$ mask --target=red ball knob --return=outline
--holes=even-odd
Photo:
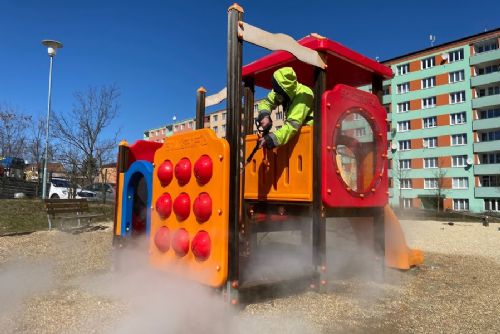
[[[176,254],[181,257],[186,255],[189,249],[189,234],[183,227],[175,232],[172,242],[172,247]]]
[[[212,202],[211,198],[208,193],[200,193],[196,199],[195,199],[193,207],[193,211],[195,215],[198,222],[202,223],[207,221],[210,217],[212,213]]]
[[[159,167],[157,171],[157,175],[160,181],[162,186],[166,186],[170,183],[173,178],[173,174],[174,170],[172,162],[169,160],[165,160]]]
[[[200,184],[204,184],[208,183],[212,176],[213,172],[213,163],[211,158],[207,155],[202,155],[196,162],[194,168],[194,173],[197,180]]]
[[[172,211],[172,199],[170,194],[168,193],[164,193],[157,199],[156,204],[156,211],[159,213],[160,217],[164,219],[169,217]]]
[[[187,184],[189,181],[191,177],[191,163],[189,159],[187,158],[183,158],[176,164],[175,169],[175,175],[178,181],[181,186]]]
[[[176,215],[179,220],[182,221],[188,218],[190,213],[190,206],[191,204],[189,195],[185,193],[181,193],[174,201],[173,208]]]
[[[154,238],[154,242],[156,246],[161,252],[165,252],[169,250],[170,246],[170,232],[168,228],[164,226],[161,226],[156,233]]]
[[[191,249],[197,260],[203,261],[207,259],[210,255],[211,247],[211,242],[209,234],[205,231],[199,231],[194,238],[192,242]]]

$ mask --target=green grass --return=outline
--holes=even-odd
[[[11,233],[18,233],[45,230],[48,230],[48,223],[46,213],[42,201],[38,199],[37,200],[21,199],[0,199],[0,235]],[[101,204],[89,203],[91,213],[102,213],[106,216],[101,220],[112,221],[114,218],[114,205],[109,204],[105,205]]]

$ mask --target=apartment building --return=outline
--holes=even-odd
[[[393,79],[384,83],[384,93],[383,102],[387,109],[390,168],[389,173],[392,179],[390,191],[390,202],[392,206],[435,208],[438,204],[440,208],[478,212],[500,210],[500,28],[397,57],[383,62],[392,68],[395,74]]]

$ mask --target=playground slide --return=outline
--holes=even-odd
[[[384,208],[385,220],[385,254],[386,266],[398,269],[408,269],[413,266],[419,265],[423,263],[424,258],[423,251],[409,248],[406,242],[402,228],[397,217],[390,207],[387,204]]]

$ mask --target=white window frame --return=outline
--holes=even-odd
[[[496,198],[484,198],[484,211],[495,211],[499,212],[500,210],[500,199]],[[488,202],[488,206],[487,204]]]
[[[398,149],[401,151],[406,151],[411,150],[411,140],[401,140],[399,141],[398,142]]]
[[[467,155],[456,155],[452,156],[452,167],[466,167],[467,165]]]
[[[410,109],[410,103],[409,101],[405,101],[397,104],[397,113],[401,113],[408,112]]]
[[[411,159],[400,159],[399,162],[399,169],[402,170],[407,170],[411,169]]]
[[[424,158],[424,169],[427,169],[438,168],[438,158],[436,157],[427,157],[429,158]]]
[[[428,89],[434,87],[435,87],[436,83],[436,77],[434,76],[430,77],[427,77],[422,79],[421,82],[421,88],[424,89]]]
[[[449,75],[449,83],[453,83],[460,82],[465,80],[465,74],[464,70],[460,70],[458,71],[450,72]]]
[[[449,103],[452,104],[464,103],[466,100],[466,98],[465,91],[460,91],[458,92],[451,92],[449,95]]]
[[[406,64],[397,65],[396,68],[398,77],[399,75],[403,75],[409,72],[409,63],[404,63]]]
[[[438,189],[438,178],[425,178],[424,181],[424,189]]]
[[[410,124],[411,124],[409,120],[405,120],[407,121],[403,121],[397,122],[397,132],[406,132],[412,129]]]
[[[213,126],[213,130],[217,135],[218,131],[218,126]]]
[[[409,82],[403,82],[405,83],[398,84],[397,87],[397,92],[398,94],[402,94],[406,93],[410,91],[410,86]]]
[[[427,138],[423,138],[423,144],[424,148],[430,148],[428,149],[436,148],[437,146],[437,137],[425,137]]]
[[[430,116],[432,117],[427,117],[422,119],[423,128],[425,129],[437,127],[437,116]]]
[[[402,198],[403,209],[404,208],[411,208],[412,206],[412,199],[410,198]]]
[[[422,109],[427,109],[432,108],[436,106],[436,96],[430,96],[432,97],[423,98],[421,104],[422,102]]]
[[[464,59],[464,48],[452,51],[451,50],[448,54],[448,60],[450,63],[453,62],[459,61]]]
[[[408,178],[402,178],[404,179],[400,179],[400,189],[412,189],[412,179]]]
[[[457,134],[451,135],[451,146],[460,146],[467,145],[467,134],[465,133],[459,133],[461,134]]]
[[[466,123],[466,112],[464,111],[465,112],[454,113],[450,114],[450,125],[461,125]]]
[[[365,136],[366,134],[366,129],[365,127],[361,127],[359,128],[355,128],[355,131],[354,136],[358,138],[361,137]]]
[[[469,209],[469,203],[468,199],[459,198],[457,199],[453,199],[453,210],[458,211],[468,211]]]
[[[422,70],[434,67],[435,65],[435,57],[433,56],[429,57],[428,57],[421,60],[421,68]]]
[[[468,189],[469,187],[469,181],[467,177],[453,177],[452,180],[452,189]]]

